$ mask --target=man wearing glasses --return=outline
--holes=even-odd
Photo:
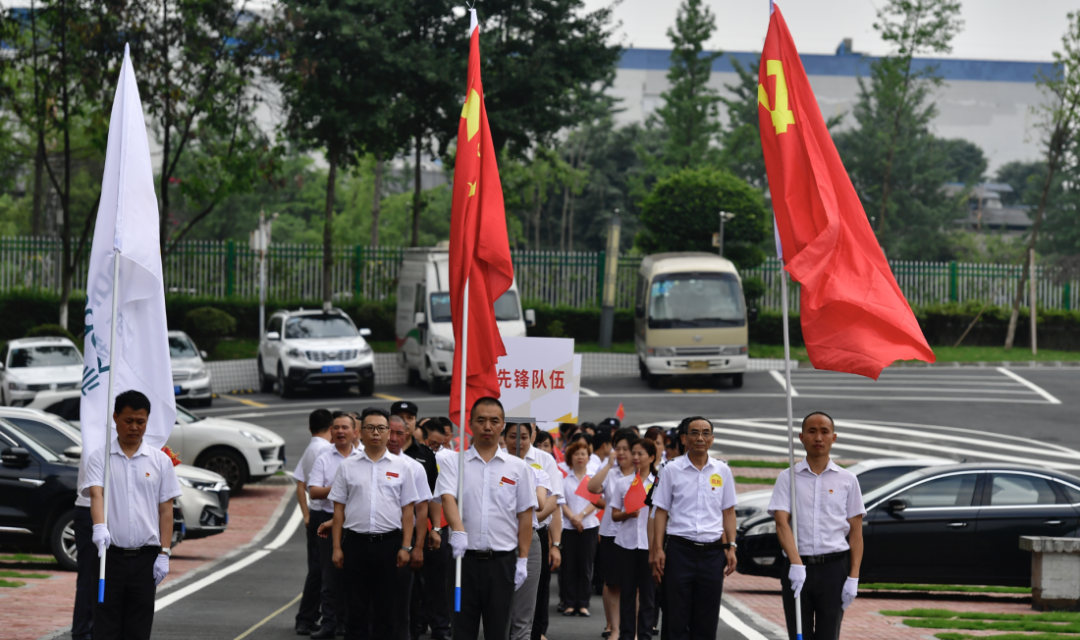
[[[364,449],[349,457],[340,465],[328,496],[335,506],[332,524],[333,564],[344,570],[345,584],[344,608],[347,613],[345,637],[351,640],[393,637],[394,584],[398,569],[406,566],[410,560],[415,515],[414,506],[418,499],[412,468],[407,461],[388,452],[389,428],[387,411],[369,407],[361,413],[361,439]]]
[[[736,565],[734,544],[724,544],[724,538],[734,541],[736,530],[735,508],[737,503],[733,477],[728,465],[708,455],[713,442],[712,423],[696,415],[686,421],[686,430],[682,435],[686,453],[667,464],[652,499],[655,506],[654,533],[650,555],[655,581],[664,583],[667,605],[664,618],[665,636],[671,640],[689,640],[693,638],[715,638],[724,577],[734,572]],[[668,544],[665,552],[663,544],[665,531]]]

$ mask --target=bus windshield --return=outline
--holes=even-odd
[[[731,273],[687,273],[683,274],[664,274],[654,277],[650,289],[648,328],[698,328],[742,326],[746,323],[741,287],[738,278]]]
[[[506,291],[494,304],[495,317],[497,321],[514,321],[520,319],[520,311],[516,291]],[[430,294],[430,314],[429,322],[438,323],[451,322],[450,294],[445,292]]]

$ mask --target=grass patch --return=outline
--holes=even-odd
[[[789,466],[788,462],[765,461],[759,460],[728,460],[727,463],[729,467],[758,468],[768,468],[785,469]]]
[[[25,583],[20,581],[12,581],[0,579],[0,588],[15,588],[20,587],[25,585]]]
[[[773,478],[749,477],[741,476],[734,476],[734,480],[738,483],[745,484],[757,484],[774,485],[777,479]]]
[[[613,343],[610,349],[601,349],[598,342],[589,342],[575,341],[575,353],[617,353],[632,354],[636,353],[634,342],[625,342]]]
[[[1034,357],[1027,348],[1015,348],[1008,351],[1001,347],[981,346],[963,346],[955,348],[951,346],[932,346],[938,362],[960,362],[1043,361],[1080,361],[1080,352],[1075,351],[1041,350]],[[767,345],[751,343],[749,347],[749,357],[756,358],[783,359],[783,345]],[[805,347],[793,347],[791,349],[791,356],[793,360],[809,361]],[[907,361],[914,363],[919,361]]]
[[[784,353],[782,344],[776,345],[771,345],[750,343],[748,349],[748,354],[750,358],[774,359],[783,359]],[[805,347],[800,347],[792,346],[790,350],[791,359],[801,361],[809,361]]]
[[[0,555],[0,562],[19,562],[42,563],[55,563],[57,562],[55,558],[51,556],[43,556],[21,553],[17,553],[12,555]]]
[[[17,571],[7,570],[0,570],[0,578],[16,578],[39,579],[46,579],[52,577],[48,574],[28,573],[22,573]]]
[[[252,359],[257,356],[259,341],[258,339],[241,338],[221,340],[215,347],[213,352],[208,359],[210,361],[218,361],[244,359]]]
[[[997,634],[990,636],[982,635],[976,636],[968,634],[947,632],[936,634],[934,637],[940,640],[982,640],[989,637],[993,640],[1076,640],[1077,636],[1072,634],[1052,633],[1043,633],[1031,634],[1015,633]]]
[[[386,341],[373,341],[369,340],[368,343],[375,353],[397,353],[397,348],[396,341],[392,340]]]
[[[902,611],[890,610],[883,610],[878,613],[888,616],[933,618],[946,619],[987,620],[1009,621],[1032,620],[1047,622],[1080,622],[1080,613],[1074,612],[1050,612],[1031,614],[994,613],[974,612],[960,612],[942,609],[927,609],[917,608]]]
[[[904,617],[903,623],[907,626],[916,628],[1019,632],[1040,632],[1062,637],[1061,634],[1071,634],[1080,633],[1080,613],[1068,612],[1054,612],[1035,614],[999,614],[975,612],[961,612],[937,609],[913,609],[904,611],[880,611],[884,615]],[[964,633],[953,636],[965,637]]]
[[[1031,595],[1031,588],[1019,587],[995,586],[949,585],[935,585],[884,583],[859,584],[859,589],[873,589],[907,591],[950,592],[985,593],[1020,594]]]

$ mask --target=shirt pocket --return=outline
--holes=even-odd
[[[391,501],[396,505],[398,504],[402,485],[402,480],[399,478],[383,478],[378,484],[381,495]]]
[[[517,489],[516,484],[511,484],[503,480],[496,488],[494,499],[495,503],[499,508],[508,510],[515,509],[516,505],[516,493]]]
[[[827,497],[828,512],[832,515],[837,516],[843,519],[847,519],[847,507],[849,491],[846,487],[838,487],[840,488],[827,489],[826,499]]]

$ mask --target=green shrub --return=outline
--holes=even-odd
[[[764,282],[761,278],[751,276],[742,279],[742,286],[746,303],[749,308],[753,308],[757,300],[761,298],[766,293],[766,286]]]
[[[28,338],[49,336],[54,337],[61,337],[69,339],[74,343],[78,344],[78,340],[75,335],[59,324],[44,324],[31,328],[24,336]]]
[[[201,348],[209,353],[213,352],[217,344],[222,338],[232,335],[236,331],[237,321],[230,314],[213,307],[205,306],[188,311],[184,317],[184,330]]]
[[[33,328],[42,325],[56,323],[59,317],[59,295],[34,289],[14,289],[0,293],[0,340],[9,340],[25,336]],[[72,294],[68,305],[69,329],[76,334],[82,333],[86,300],[85,295],[80,292]]]
[[[550,322],[547,328],[548,337],[559,338],[567,337],[565,331],[563,323],[561,320],[555,319]]]

